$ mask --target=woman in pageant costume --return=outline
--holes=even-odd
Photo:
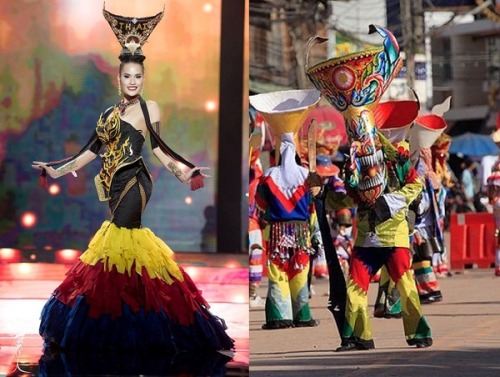
[[[141,226],[141,217],[152,192],[152,178],[140,153],[148,133],[154,154],[168,170],[184,183],[190,183],[193,190],[203,187],[203,168],[195,167],[171,150],[159,137],[160,113],[156,102],[143,100],[140,95],[144,82],[144,56],[141,47],[163,16],[163,12],[148,18],[131,18],[114,15],[103,9],[103,14],[122,46],[118,78],[123,97],[119,104],[109,108],[101,114],[91,138],[85,147],[75,156],[56,162],[33,162],[33,167],[42,171],[41,180],[42,186],[48,173],[53,179],[75,171],[90,163],[99,153],[102,160],[102,167],[95,179],[99,200],[108,202],[111,214],[110,220],[106,220],[90,242],[89,246],[44,306],[39,331],[46,345],[65,350],[167,350],[171,352],[197,350],[232,350],[235,342],[227,335],[224,321],[209,312],[209,306],[189,276],[173,261],[173,251],[150,230]],[[184,171],[177,166],[179,162],[189,167]]]

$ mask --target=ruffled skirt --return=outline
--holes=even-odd
[[[46,343],[68,350],[87,349],[101,349],[112,350],[131,349],[138,350],[165,349],[175,351],[198,350],[229,350],[234,348],[234,341],[227,335],[224,321],[211,313],[208,305],[191,279],[180,266],[175,263],[172,250],[148,228],[126,229],[105,221],[90,243],[88,249],[70,270],[65,279],[54,292],[44,307],[41,316],[40,334]]]

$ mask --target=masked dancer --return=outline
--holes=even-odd
[[[346,322],[343,330],[341,346],[336,351],[365,350],[375,348],[368,310],[368,291],[370,279],[384,264],[401,295],[401,300],[405,339],[408,345],[422,348],[432,346],[431,330],[422,312],[412,272],[407,215],[409,205],[421,192],[423,184],[408,158],[408,150],[398,150],[378,131],[373,111],[395,75],[399,72],[402,65],[396,40],[389,30],[370,24],[370,32],[377,32],[385,38],[382,47],[327,60],[307,69],[307,74],[315,86],[332,105],[343,114],[350,142],[350,160],[345,170],[345,183],[347,195],[329,192],[326,199],[326,205],[332,208],[357,206],[356,222],[357,234],[350,264],[350,278],[347,289]],[[389,179],[398,186],[390,185]]]
[[[398,151],[399,159],[398,163],[405,164],[409,161],[410,157],[409,145],[408,141],[409,137],[409,130],[418,114],[419,108],[419,103],[416,98],[415,100],[407,100],[389,101],[378,104],[374,112],[375,121],[380,132],[394,147]],[[379,318],[401,318],[401,297],[395,283],[390,276],[386,266],[382,266],[380,270],[379,287],[374,307],[374,317]],[[408,207],[408,214],[407,218],[408,222],[410,244],[413,237],[416,208],[420,195],[417,199],[413,200]],[[394,169],[389,169],[387,185],[394,190],[401,186],[401,184],[397,176]]]
[[[447,162],[449,157],[449,149],[451,145],[451,137],[445,133],[441,133],[441,134],[431,147],[433,169],[439,179],[442,188],[439,192],[437,200],[440,221],[439,223],[443,233],[447,228],[449,219],[446,209],[446,200],[450,191],[458,182]],[[439,254],[433,254],[433,268],[437,277],[445,277],[452,276],[448,264],[448,251],[445,243],[443,246],[443,252]]]
[[[433,258],[436,253],[439,257],[444,251],[444,237],[442,225],[440,204],[445,195],[442,183],[433,168],[431,147],[448,126],[442,115],[431,113],[418,116],[410,133],[411,158],[419,175],[424,181],[424,185],[416,213],[415,229],[412,246],[414,251],[412,267],[415,273],[415,278],[421,303],[425,304],[442,301],[443,297],[433,267]]]
[[[262,221],[266,224],[268,264],[268,290],[265,306],[266,322],[261,328],[266,329],[278,329],[292,327],[311,327],[319,325],[319,321],[313,318],[309,305],[308,274],[310,267],[310,255],[323,250],[323,245],[317,222],[315,207],[306,180],[310,171],[302,166],[297,148],[297,132],[310,110],[320,100],[320,93],[316,90],[292,90],[250,96],[250,103],[262,116],[277,136],[277,165],[266,170],[257,188],[256,202]]]

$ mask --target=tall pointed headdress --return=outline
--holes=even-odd
[[[126,17],[113,14],[106,10],[105,9],[105,2],[103,8],[103,13],[104,17],[108,22],[122,48],[119,58],[121,60],[126,57],[131,55],[136,56],[139,61],[143,61],[145,58],[141,48],[163,16],[164,10],[154,16],[141,18],[133,17]]]

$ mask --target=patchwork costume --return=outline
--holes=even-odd
[[[371,278],[384,264],[400,293],[405,337],[407,344],[425,348],[432,344],[431,330],[422,312],[410,264],[409,226],[407,218],[409,204],[421,193],[423,185],[409,161],[407,149],[397,150],[377,129],[374,109],[393,78],[402,66],[397,43],[393,35],[388,30],[370,24],[370,32],[377,32],[384,37],[383,47],[328,60],[307,69],[307,74],[315,86],[332,105],[343,113],[351,146],[349,163],[345,172],[345,185],[347,194],[329,193],[326,199],[327,206],[334,208],[357,206],[356,224],[357,234],[351,258],[350,275],[347,291],[346,321],[343,332],[341,345],[336,351],[362,350],[374,348],[374,344],[368,310],[367,292]]]
[[[410,152],[408,143],[409,130],[418,114],[419,108],[419,104],[418,100],[400,100],[396,101],[389,101],[378,104],[374,111],[375,121],[380,132],[394,147],[398,152],[398,164],[408,164]],[[374,317],[381,318],[401,318],[401,296],[394,282],[391,278],[386,266],[382,266],[378,282],[379,287],[374,307]],[[389,191],[398,190],[404,183],[398,177],[392,165],[388,172],[388,180],[387,185]],[[420,195],[408,207],[408,220],[410,243],[412,236],[415,216],[414,208],[418,203]]]
[[[315,90],[303,91],[290,91],[270,93],[251,96],[250,101],[253,107],[258,110],[276,134],[280,135],[279,144],[276,148],[280,153],[279,164],[266,170],[257,188],[256,204],[262,220],[266,225],[266,238],[268,262],[268,290],[265,307],[266,322],[263,326],[264,330],[291,327],[316,326],[319,322],[313,319],[309,305],[309,292],[307,282],[308,272],[310,268],[310,257],[315,248],[321,251],[323,247],[321,236],[319,231],[314,203],[307,184],[308,170],[297,163],[296,158],[297,154],[294,134],[312,106],[319,100],[320,94]]]

